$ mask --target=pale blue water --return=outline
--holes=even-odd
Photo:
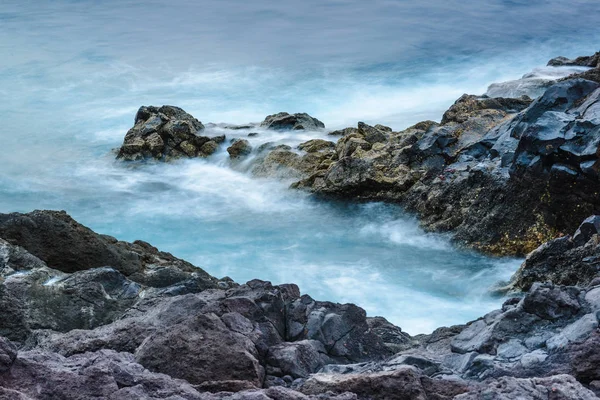
[[[240,282],[257,277],[278,283],[293,282],[317,299],[358,303],[372,315],[383,315],[410,333],[426,332],[438,326],[466,322],[501,304],[486,291],[497,281],[507,279],[518,266],[519,260],[494,259],[454,249],[445,237],[422,233],[416,221],[396,207],[380,204],[351,205],[320,202],[287,188],[288,183],[254,178],[242,170],[231,170],[223,153],[208,161],[196,160],[167,165],[147,165],[135,168],[114,162],[110,149],[118,146],[141,104],[174,104],[182,107],[204,122],[246,123],[277,111],[308,112],[335,129],[360,121],[389,124],[397,130],[423,119],[440,119],[443,110],[463,93],[483,93],[491,82],[515,79],[557,55],[575,56],[597,51],[596,21],[600,6],[597,1],[406,1],[315,0],[298,2],[185,1],[49,1],[25,2],[0,0],[0,212],[27,211],[37,208],[63,209],[91,228],[127,240],[142,239],[191,261],[218,276],[228,275]],[[307,133],[304,137],[280,136],[273,138],[294,144],[320,133]]]

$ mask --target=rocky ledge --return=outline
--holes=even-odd
[[[500,309],[466,325],[440,328],[429,335],[410,336],[381,317],[369,318],[359,306],[316,301],[292,284],[276,286],[258,279],[239,285],[228,278],[216,279],[201,269],[141,241],[130,243],[92,232],[61,211],[36,211],[26,214],[0,214],[0,398],[7,399],[305,399],[513,399],[517,398],[592,399],[600,392],[600,335],[597,328],[600,311],[600,277],[590,275],[586,286],[534,282],[525,295],[508,299]],[[532,265],[552,265],[555,270],[568,267],[572,259],[587,264],[598,245],[597,216],[586,220],[574,236],[547,244],[527,259],[522,270],[536,270]],[[558,260],[554,249],[566,246],[571,250]]]

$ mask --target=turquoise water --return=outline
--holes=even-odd
[[[37,208],[63,209],[93,229],[126,240],[142,239],[191,261],[217,276],[227,275],[241,282],[252,278],[298,283],[303,291],[318,299],[357,303],[373,315],[383,315],[410,333],[427,332],[438,326],[466,322],[498,306],[503,300],[489,296],[488,287],[511,276],[521,260],[488,258],[453,248],[446,237],[422,233],[415,219],[397,207],[381,204],[345,204],[316,201],[303,193],[287,190],[288,182],[253,178],[242,166],[232,169],[223,151],[208,160],[134,166],[115,162],[111,149],[119,146],[140,104],[178,104],[204,122],[247,123],[278,111],[309,112],[333,129],[355,124],[359,120],[402,128],[424,119],[439,120],[444,110],[463,93],[484,93],[491,82],[515,79],[557,55],[573,56],[595,52],[597,2],[516,1],[458,2],[345,1],[263,2],[140,2],[42,1],[30,4],[5,0],[0,3],[0,140],[0,212],[27,211]],[[323,133],[281,134],[262,132],[255,142],[274,140],[294,144]]]

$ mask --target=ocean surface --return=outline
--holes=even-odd
[[[513,0],[475,1],[433,0],[417,2],[384,0],[228,1],[22,1],[0,0],[0,212],[63,209],[94,230],[128,240],[141,239],[192,262],[216,276],[229,276],[241,283],[254,277],[278,283],[293,282],[316,299],[360,304],[371,316],[382,315],[412,334],[429,332],[436,327],[467,322],[501,305],[502,299],[489,295],[489,288],[511,276],[522,260],[491,258],[454,248],[446,236],[423,233],[415,218],[394,205],[322,202],[288,188],[289,181],[253,178],[242,165],[232,169],[223,149],[210,159],[161,164],[132,165],[116,162],[111,149],[119,146],[139,106],[170,104],[182,107],[205,123],[254,123],[277,111],[308,112],[332,129],[355,125],[357,121],[386,124],[398,130],[425,119],[439,120],[444,110],[464,93],[484,94],[491,83],[515,80],[534,69],[534,76],[561,76],[567,72],[543,67],[549,58],[560,55],[572,57],[597,52],[600,35],[597,29],[598,1]],[[294,145],[324,132],[286,133],[261,132],[255,143],[273,140]],[[518,94],[519,83],[491,87],[495,95]]]

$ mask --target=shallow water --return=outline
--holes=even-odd
[[[511,276],[521,260],[495,259],[453,249],[446,237],[422,233],[415,219],[394,206],[379,204],[342,204],[316,201],[303,193],[287,190],[288,182],[252,178],[241,165],[232,170],[223,149],[210,159],[135,166],[116,163],[110,149],[119,146],[140,104],[175,104],[206,122],[247,123],[278,111],[309,112],[333,129],[355,124],[359,120],[402,128],[424,119],[439,120],[444,110],[463,93],[484,93],[491,82],[515,80],[556,55],[576,56],[597,50],[596,20],[600,6],[596,1],[486,1],[482,2],[428,1],[423,2],[342,0],[291,2],[153,1],[63,1],[27,3],[7,0],[0,3],[0,140],[0,212],[47,208],[63,209],[91,228],[127,240],[142,239],[191,261],[215,275],[242,281],[254,278],[298,283],[303,291],[319,299],[357,303],[373,315],[382,315],[411,333],[427,332],[438,326],[466,322],[498,306],[503,300],[489,296],[488,287]],[[283,134],[261,132],[254,144],[272,140],[293,144],[325,133]],[[520,84],[508,84],[493,88],[508,93]],[[536,77],[565,72],[537,69]]]

